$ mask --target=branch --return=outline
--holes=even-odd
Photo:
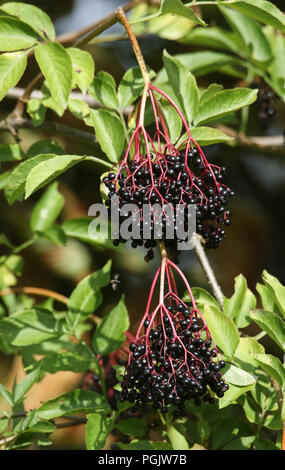
[[[194,249],[202,268],[216,298],[222,310],[223,308],[223,294],[221,289],[216,279],[215,275],[207,257],[204,249],[201,242],[202,241],[202,237],[196,234],[194,234],[191,240]]]
[[[63,304],[67,304],[69,300],[68,298],[56,292],[46,289],[34,287],[18,287],[14,288],[10,288],[2,291],[0,291],[0,297],[15,293],[16,294],[23,293],[27,294],[40,296],[52,298]]]
[[[73,138],[81,142],[96,145],[97,141],[93,133],[85,131],[69,126],[57,122],[45,121],[38,127],[35,127],[32,120],[27,118],[18,117],[11,117],[6,120],[0,122],[0,132],[6,131],[11,132],[11,130],[24,129],[42,129],[53,132],[57,132],[65,136]]]
[[[268,153],[270,150],[270,153],[274,153],[277,155],[284,156],[285,146],[285,136],[281,134],[282,135],[270,136],[246,136],[244,133],[235,131],[235,130],[227,126],[221,125],[217,125],[216,128],[220,130],[234,139],[233,144],[239,147],[244,147],[261,152]]]

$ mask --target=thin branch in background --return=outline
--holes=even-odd
[[[19,294],[23,293],[33,295],[47,297],[52,298],[57,301],[64,304],[67,304],[69,300],[68,298],[56,292],[46,289],[34,287],[13,287],[15,288],[11,288],[0,291],[0,297],[2,297],[11,294]]]
[[[223,294],[221,289],[218,283],[213,270],[210,264],[204,249],[202,245],[202,238],[200,235],[194,234],[191,240],[193,247],[202,268],[204,272],[208,282],[211,287],[214,294],[222,310],[223,308]]]

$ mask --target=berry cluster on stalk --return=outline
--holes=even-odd
[[[171,260],[164,258],[161,266],[157,271],[151,289],[146,310],[138,330],[135,340],[130,344],[128,362],[122,382],[122,391],[119,397],[120,401],[131,401],[139,408],[149,403],[166,414],[169,406],[174,407],[174,415],[184,414],[186,400],[193,400],[197,406],[203,401],[213,403],[216,397],[222,398],[228,387],[222,376],[221,370],[226,366],[212,338],[205,321],[194,300],[191,289],[183,273]],[[184,283],[191,300],[190,304],[180,299],[177,292],[173,271],[177,272]],[[160,278],[160,292],[158,305],[151,312],[151,306],[154,290]],[[167,285],[167,292],[165,292],[165,281]]]
[[[149,91],[149,98],[152,105],[156,130],[152,139],[142,123],[142,116],[139,108],[136,128],[130,140],[126,154],[116,170],[112,170],[104,177],[103,182],[108,191],[108,196],[105,202],[110,214],[112,197],[117,196],[120,227],[129,216],[123,209],[126,204],[133,204],[137,207],[135,221],[138,237],[131,236],[131,247],[144,246],[148,250],[146,259],[152,259],[154,255],[153,249],[156,245],[158,240],[166,240],[169,246],[177,250],[179,242],[189,242],[188,230],[191,219],[189,205],[196,204],[196,231],[205,239],[205,248],[218,248],[225,235],[225,227],[230,225],[231,211],[226,209],[228,198],[233,196],[234,192],[224,184],[225,167],[220,167],[208,162],[202,149],[192,137],[186,121],[181,112],[173,101],[163,92],[150,84]],[[154,93],[154,91],[173,106],[181,119],[186,132],[180,143],[176,146],[171,143],[163,114]],[[126,242],[126,238],[118,232],[114,240],[115,245]],[[144,219],[144,207],[149,208],[152,215],[151,221]],[[169,240],[167,228],[173,225],[173,237]],[[155,231],[155,223],[160,225],[160,231]],[[157,206],[161,208],[160,213],[154,213]],[[184,209],[183,218],[179,217],[181,209]],[[170,213],[166,211],[167,206],[172,208]],[[131,160],[131,151],[134,147],[134,154]]]

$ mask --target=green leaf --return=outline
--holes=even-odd
[[[257,283],[256,288],[256,289],[260,296],[262,304],[264,310],[271,311],[275,312],[279,310],[275,302],[275,298],[274,291],[269,287],[259,283]]]
[[[199,106],[202,106],[204,102],[215,95],[219,92],[223,91],[223,86],[218,84],[212,83],[207,89],[202,92],[199,101]]]
[[[180,42],[184,44],[189,44],[201,46],[206,46],[207,48],[222,49],[237,52],[239,51],[239,42],[237,37],[234,33],[223,28],[216,26],[204,28],[205,27],[196,27],[192,29],[190,33],[181,38]]]
[[[188,119],[188,123],[191,123],[194,119],[198,104],[198,91],[197,84],[195,78],[189,70],[185,66],[185,65],[176,58],[171,56],[164,50],[163,59],[164,64],[169,80],[170,84],[177,98],[177,102],[181,109],[184,112]]]
[[[239,397],[245,393],[246,393],[252,389],[254,385],[253,384],[248,386],[242,387],[241,387],[231,384],[229,388],[223,397],[219,399],[219,409],[222,409],[234,403],[235,403],[238,398]]]
[[[41,99],[30,99],[27,104],[26,110],[32,119],[33,123],[34,126],[37,127],[41,126],[45,119],[47,109],[43,104]]]
[[[194,26],[193,22],[187,18],[180,16],[172,14],[163,14],[165,15],[156,18],[150,21],[147,26],[147,32],[150,34],[155,34],[160,37],[168,40],[177,41],[185,36],[191,31]]]
[[[112,162],[117,162],[120,160],[124,145],[125,138],[123,125],[120,119],[114,112],[108,110],[102,109],[93,110],[92,108],[90,116],[92,120],[96,135],[98,141],[103,151]]]
[[[68,102],[68,110],[76,117],[81,120],[84,120],[88,117],[90,113],[90,109],[87,103],[81,100],[75,99],[69,99]]]
[[[27,177],[25,188],[25,198],[27,198],[37,190],[45,185],[76,164],[83,161],[86,157],[85,156],[71,155],[62,155],[58,156],[56,155],[48,154],[46,158],[42,161],[32,168]],[[41,155],[37,156],[40,157]]]
[[[27,152],[27,157],[30,158],[34,157],[41,154],[51,154],[62,155],[64,154],[64,150],[60,147],[56,141],[52,140],[41,140],[36,142],[30,146]]]
[[[87,415],[86,436],[86,444],[87,450],[101,450],[104,448],[108,435],[114,427],[114,424],[112,420],[101,413],[97,413],[95,414],[91,414]]]
[[[285,286],[284,286],[279,282],[277,278],[270,274],[265,270],[264,270],[262,274],[262,278],[263,278],[265,284],[274,292],[275,300],[281,313],[285,316]]]
[[[95,333],[93,337],[93,347],[96,353],[102,355],[106,355],[118,349],[123,343],[125,339],[124,333],[128,330],[129,326],[129,321],[128,312],[125,304],[123,296],[118,304],[104,317],[102,321],[96,329]]]
[[[185,17],[194,22],[203,25],[207,25],[202,19],[195,15],[195,13],[189,8],[180,0],[162,0],[160,3],[160,7],[158,11],[152,15],[135,20],[130,24],[135,23],[142,22],[153,19],[165,14],[172,14],[180,16]]]
[[[249,337],[241,337],[237,348],[235,352],[234,359],[235,363],[237,363],[241,369],[248,371],[250,373],[255,374],[258,366],[257,361],[253,358],[254,354],[264,354],[264,348],[258,341],[253,338]]]
[[[208,327],[215,342],[222,350],[227,357],[232,357],[239,343],[240,337],[237,328],[232,320],[218,309],[214,307],[209,305],[205,305],[203,315],[205,318]]]
[[[67,242],[67,238],[64,231],[63,231],[61,227],[57,226],[53,226],[48,228],[43,231],[39,231],[37,232],[37,236],[41,238],[45,238],[60,246],[65,246]]]
[[[255,441],[256,437],[255,435],[251,436],[250,436],[233,439],[232,441],[222,448],[222,450],[248,450],[254,441]]]
[[[273,312],[269,312],[264,310],[257,309],[259,310],[253,310],[250,314],[251,319],[260,326],[261,329],[267,332],[267,333],[280,347],[285,352],[285,324],[283,320],[279,316]]]
[[[24,153],[21,148],[18,144],[14,144],[4,143],[0,145],[0,162],[7,162],[20,160],[24,157]]]
[[[59,371],[71,371],[75,373],[80,373],[91,369],[94,361],[94,359],[91,355],[89,356],[81,354],[74,352],[61,351],[60,353],[48,354],[44,358],[37,362],[37,366],[40,366],[42,371],[49,372],[47,373],[53,374]]]
[[[14,87],[18,82],[21,78],[26,68],[27,62],[27,56],[25,52],[14,52],[0,55],[0,100],[2,100],[6,95],[10,88]]]
[[[17,200],[24,194],[25,190],[25,186],[28,175],[35,166],[44,161],[49,160],[55,156],[54,154],[40,154],[21,163],[16,167],[9,177],[7,183],[5,187],[5,195],[9,204],[13,204]]]
[[[78,323],[83,321],[98,308],[102,301],[102,296],[100,289],[104,287],[110,283],[110,277],[111,261],[108,261],[103,268],[84,278],[76,287],[72,293],[69,300],[68,305],[69,312],[68,313],[68,322],[73,327],[77,326]]]
[[[245,88],[237,88],[229,90],[225,90],[215,94],[215,95],[204,102],[202,106],[198,108],[195,118],[195,125],[215,120],[233,112],[237,111],[243,107],[252,104],[256,99],[258,90],[254,90]]]
[[[285,371],[284,367],[281,362],[278,358],[272,355],[268,354],[254,354],[253,356],[254,358],[258,363],[261,368],[274,379],[275,379],[278,384],[279,384],[281,388],[284,388],[285,384]]]
[[[131,419],[126,419],[117,423],[116,425],[116,429],[117,429],[124,434],[128,436],[142,437],[147,434],[148,430],[148,426],[146,422],[142,419],[134,418],[129,418]]]
[[[69,237],[74,238],[89,244],[99,247],[111,249],[114,249],[114,246],[111,240],[108,239],[108,233],[95,232],[95,230],[89,230],[93,220],[90,216],[90,218],[83,218],[71,219],[64,222],[61,226],[65,233]]]
[[[120,449],[127,450],[157,450],[159,451],[172,450],[172,448],[168,443],[161,441],[146,441],[134,439],[134,440],[127,444],[125,444],[121,442],[116,442],[116,444]]]
[[[107,413],[110,409],[109,404],[105,400],[103,396],[91,391],[77,389],[66,393],[46,402],[37,410],[36,415],[39,418],[50,420],[65,415],[84,412],[94,412],[97,410],[103,410]]]
[[[220,143],[232,141],[232,137],[229,136],[220,130],[209,127],[196,127],[191,129],[191,135],[200,146],[204,146],[211,145],[216,143]]]
[[[93,81],[92,85],[89,89],[89,91],[96,100],[108,107],[112,109],[116,109],[119,108],[119,100],[117,96],[116,87],[116,83],[112,75],[104,71],[100,71],[95,77]]]
[[[257,438],[254,442],[254,446],[256,450],[280,450],[273,442],[267,439],[261,438],[263,439]]]
[[[77,48],[73,47],[71,48],[67,48],[66,51],[70,57],[72,63],[73,79],[74,82],[79,88],[84,95],[87,92],[88,88],[91,84],[94,76],[95,68],[95,64],[93,59],[90,53],[86,51],[83,51]]]
[[[38,43],[37,36],[33,30],[26,24],[14,18],[3,16],[0,19],[0,28],[1,32],[0,47],[0,51],[15,51],[29,48]]]
[[[183,63],[196,77],[204,75],[210,73],[214,71],[220,71],[222,66],[233,64],[239,64],[242,62],[237,58],[231,55],[219,52],[207,51],[200,51],[198,52],[190,53],[178,54],[173,57]],[[168,81],[166,71],[164,67],[158,74],[155,81],[158,85],[164,83]]]
[[[44,39],[49,38],[47,39],[54,40],[55,38],[55,32],[54,27],[48,15],[43,11],[35,6],[20,2],[8,2],[1,5],[0,9],[10,15],[15,16],[20,20],[29,25],[33,29]]]
[[[231,0],[231,2],[226,2],[228,1],[220,2],[231,8],[239,11],[261,22],[272,26],[280,31],[285,32],[285,23],[284,14],[271,2],[264,0]]]
[[[54,100],[65,108],[67,104],[68,97],[70,93],[72,84],[72,63],[69,55],[61,44],[54,42],[39,45],[35,50],[35,56],[41,70],[47,82],[48,87]]]
[[[225,379],[228,383],[240,386],[247,386],[252,384],[255,383],[256,379],[255,377],[251,375],[247,372],[233,365],[230,365],[230,366],[223,375]]]
[[[219,308],[219,306],[217,300],[210,294],[205,289],[198,287],[193,287],[192,290],[193,295],[198,306],[204,308],[205,305],[209,305],[214,307]],[[184,302],[191,302],[190,296],[187,290],[183,298]]]
[[[7,318],[0,320],[0,335],[8,341],[15,346],[27,346],[32,344],[36,344],[49,339],[59,337],[62,333],[60,322],[54,318],[51,314],[46,311],[39,309],[31,309],[16,313]]]
[[[64,205],[64,198],[58,190],[58,184],[59,183],[55,182],[49,186],[49,187],[34,207],[31,215],[30,224],[32,231],[44,231],[50,227],[56,219],[60,213]]]
[[[0,383],[0,394],[8,403],[11,407],[12,407],[14,403],[12,394]]]
[[[120,83],[118,87],[118,96],[121,108],[125,108],[130,105],[140,96],[142,92],[144,87],[144,83],[142,75],[139,67],[134,67],[127,70],[122,78]],[[147,69],[151,79],[154,78],[155,74],[152,70],[147,67]]]
[[[3,190],[5,187],[8,181],[8,179],[10,175],[12,170],[7,170],[9,171],[3,172],[0,174],[0,190]]]
[[[222,447],[229,442],[239,433],[239,429],[238,422],[231,417],[229,418],[224,418],[215,423],[213,428],[212,437],[212,450],[216,450]]]
[[[260,409],[256,403],[250,395],[243,395],[238,399],[238,403],[242,406],[245,413],[247,419],[250,423],[254,423],[256,424],[260,423]]]
[[[167,430],[167,435],[171,443],[173,449],[176,450],[189,450],[189,446],[187,441],[184,435],[179,432],[176,428],[175,425],[171,425]]]
[[[272,52],[269,44],[258,23],[252,19],[245,15],[237,11],[234,11],[227,7],[220,7],[220,9],[229,23],[239,36],[241,37],[246,49],[245,53],[253,60],[259,62],[268,62],[272,57]]]
[[[241,274],[235,278],[235,288],[233,296],[228,300],[225,296],[223,302],[224,312],[230,317],[235,320],[235,322],[239,328],[246,327],[250,322],[250,311],[256,307],[256,301],[255,297],[252,292],[248,288],[246,278]]]
[[[25,378],[18,383],[16,385],[13,395],[14,402],[15,404],[20,402],[24,399],[26,394],[34,384],[40,380],[41,376],[41,372],[40,368],[37,368],[26,376]]]
[[[182,123],[181,119],[176,111],[173,107],[169,102],[163,101],[160,105],[165,119],[170,139],[170,141],[174,143],[178,140],[181,133],[182,127]]]

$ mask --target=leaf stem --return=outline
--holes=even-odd
[[[39,296],[47,297],[52,298],[63,304],[67,304],[69,299],[66,297],[60,294],[50,290],[34,287],[14,287],[16,288],[11,288],[1,291],[0,292],[0,297],[11,294],[15,293],[16,294],[22,293]]]

